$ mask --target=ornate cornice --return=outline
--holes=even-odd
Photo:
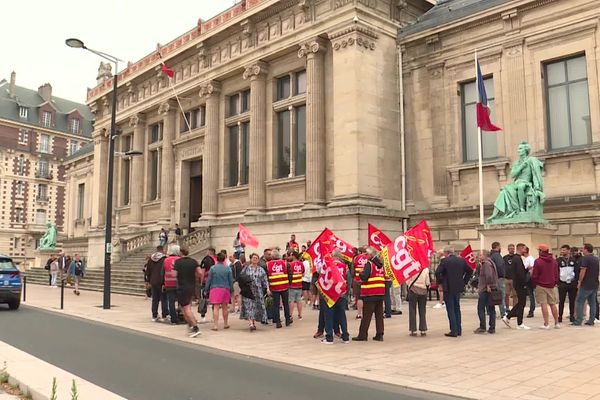
[[[321,52],[327,52],[327,42],[325,39],[317,37],[317,38],[308,41],[299,45],[300,47],[298,51],[298,57],[303,58],[311,54],[315,54]]]
[[[212,80],[206,82],[202,84],[200,88],[199,95],[201,97],[209,97],[213,95],[213,94],[217,94],[220,93],[221,88],[221,84],[217,81]]]
[[[351,25],[329,34],[329,37],[332,43],[332,46],[335,51],[353,47],[358,48],[364,48],[370,50],[374,50],[376,41],[378,39],[378,35],[372,30],[358,22],[356,22]]]
[[[354,23],[354,24],[346,27],[334,32],[329,34],[330,41],[341,37],[347,35],[354,33],[359,33],[374,40],[378,39],[378,35],[371,29],[358,23]]]
[[[243,73],[243,80],[251,79],[255,79],[261,76],[266,76],[268,69],[268,64],[259,60],[258,62],[246,67]]]

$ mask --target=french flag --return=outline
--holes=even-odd
[[[476,106],[477,126],[483,131],[487,131],[492,132],[502,130],[493,124],[490,119],[490,110],[488,106],[488,101],[483,78],[480,67],[479,61],[476,60],[477,77],[478,95],[478,101]]]

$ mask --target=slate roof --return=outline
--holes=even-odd
[[[437,4],[427,12],[417,19],[415,23],[405,27],[400,30],[398,36],[399,39],[453,22],[487,10],[494,7],[508,3],[515,0],[438,0]]]
[[[0,81],[0,118],[42,127],[39,121],[38,108],[46,102],[38,93],[38,91],[18,86],[15,86],[15,96],[11,98],[10,91],[10,83],[4,79]],[[94,116],[87,105],[52,96],[51,102],[53,107],[57,110],[54,120],[55,125],[51,129],[63,132],[68,133],[68,116],[73,110],[77,110],[84,119],[80,121],[81,127],[81,136],[90,137],[93,130],[92,124]],[[29,110],[27,118],[21,118],[19,114],[19,107],[25,107]]]

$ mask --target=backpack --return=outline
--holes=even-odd
[[[81,276],[83,275],[83,271],[81,262],[77,262],[75,263],[74,274],[77,276]]]

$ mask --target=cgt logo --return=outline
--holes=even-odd
[[[279,262],[276,262],[272,264],[271,269],[272,273],[275,274],[279,274],[283,273],[285,265],[283,263]]]
[[[376,231],[372,233],[370,237],[371,242],[380,249],[384,246],[384,244],[380,238],[379,236],[380,232],[381,231]]]
[[[420,263],[414,260],[409,253],[406,248],[406,244],[407,242],[405,236],[400,236],[394,241],[393,248],[393,254],[390,255],[390,263],[393,269],[400,272],[403,276],[405,280],[411,277],[412,275],[420,270]]]
[[[321,287],[323,291],[329,291],[333,288],[335,283],[331,274],[331,270],[329,267],[325,267],[324,271],[319,278],[319,282]],[[336,283],[334,289],[336,293],[341,294],[343,290],[343,286],[345,282],[343,280]]]

